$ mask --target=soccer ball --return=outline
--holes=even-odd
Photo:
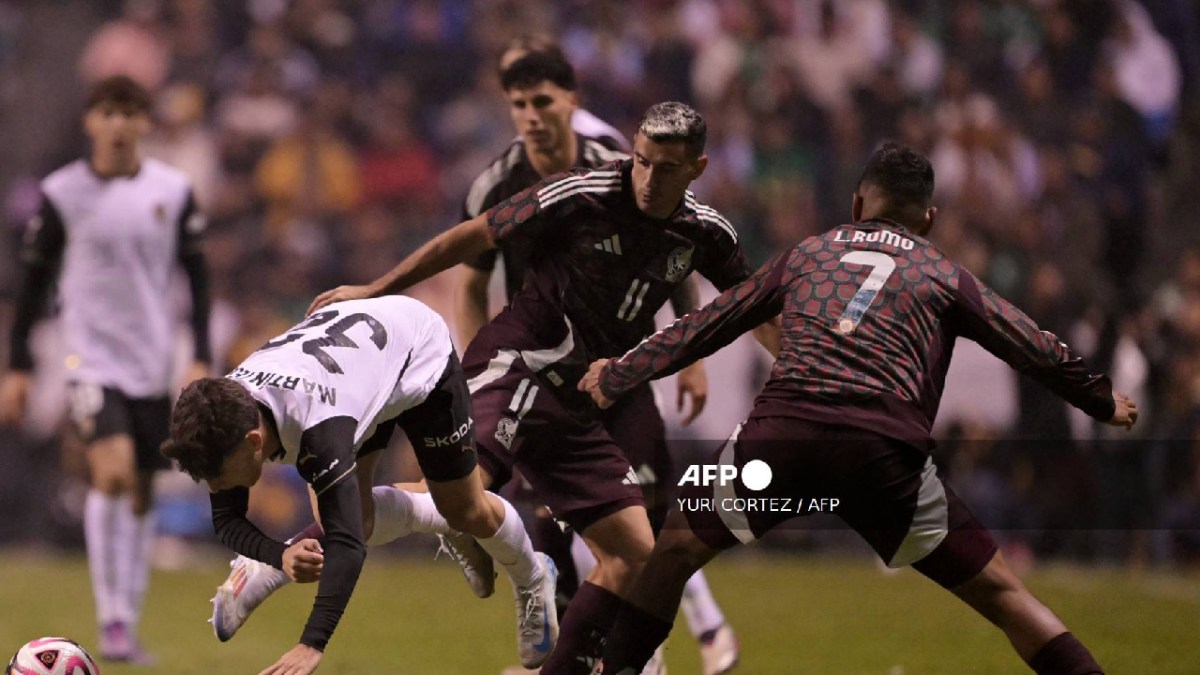
[[[20,648],[9,662],[5,671],[6,675],[99,675],[100,671],[95,661],[81,645],[69,639],[58,637],[45,637],[31,641]]]

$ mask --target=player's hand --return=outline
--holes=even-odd
[[[306,312],[306,316],[310,315],[316,311],[332,303],[351,300],[371,298],[375,293],[371,285],[344,285],[324,292],[314,299]]]
[[[195,381],[209,376],[210,372],[210,367],[207,363],[196,361],[191,364],[185,372],[180,382],[179,387],[180,391],[190,384]]]
[[[286,653],[272,666],[261,671],[259,675],[308,675],[314,672],[319,665],[323,655],[321,651],[306,645],[298,644]]]
[[[323,566],[323,550],[319,542],[314,539],[304,539],[289,546],[285,551],[283,557],[283,571],[294,581],[298,583],[310,583],[319,580]]]
[[[702,361],[697,361],[679,372],[677,378],[677,411],[683,411],[685,400],[689,394],[692,401],[691,411],[682,422],[682,426],[688,426],[703,410],[707,401],[708,389],[706,371]]]
[[[31,378],[30,373],[19,371],[9,371],[0,383],[0,426],[16,425],[20,424],[24,417]]]
[[[602,409],[610,407],[614,402],[606,397],[599,388],[599,381],[602,370],[609,361],[609,359],[600,359],[591,363],[588,371],[580,381],[577,386],[577,390],[589,393],[598,407]]]
[[[1105,423],[1112,426],[1123,427],[1128,430],[1131,429],[1138,419],[1138,413],[1137,404],[1124,394],[1119,392],[1114,392],[1113,395],[1115,405],[1113,417]]]

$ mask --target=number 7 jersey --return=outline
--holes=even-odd
[[[781,415],[864,428],[927,448],[956,337],[967,337],[1096,419],[1111,419],[1114,407],[1109,378],[1094,374],[1053,334],[1040,330],[1028,316],[989,289],[926,240],[889,221],[875,220],[840,226],[820,236],[811,237],[763,266],[744,282],[650,338],[606,367],[599,386],[612,399],[642,382],[662,376],[715,351],[749,329],[782,311],[782,347],[768,383],[755,405],[755,415]]]
[[[302,433],[333,417],[350,417],[357,422],[354,437],[355,450],[370,437],[377,425],[424,401],[443,373],[453,348],[447,327],[439,315],[418,300],[402,296],[387,297],[334,303],[262,346],[226,376],[244,386],[254,398],[271,410],[277,426],[286,461],[293,463],[305,474],[304,459],[299,457]]]

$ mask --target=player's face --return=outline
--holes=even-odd
[[[552,152],[564,147],[571,132],[571,117],[577,106],[576,94],[548,81],[544,81],[534,86],[526,88],[514,87],[506,92],[510,105],[510,111],[515,128],[528,147],[538,152]]]
[[[225,460],[217,477],[206,481],[210,491],[214,493],[236,487],[250,487],[257,483],[262,473],[262,451],[261,434],[252,431]]]
[[[666,218],[675,211],[691,182],[701,175],[707,163],[707,156],[689,158],[685,144],[681,141],[656,142],[638,133],[634,140],[632,184],[638,209],[652,218]]]
[[[138,140],[150,129],[150,121],[147,113],[111,103],[103,102],[86,111],[84,121],[86,131],[97,151],[122,155],[135,153]]]

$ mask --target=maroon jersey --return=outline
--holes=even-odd
[[[654,331],[654,314],[694,268],[720,289],[730,288],[750,275],[733,227],[713,209],[696,201],[690,192],[670,218],[650,219],[637,208],[630,185],[632,162],[624,159],[593,170],[580,170],[554,177],[523,191],[488,211],[487,220],[497,246],[520,245],[531,251],[524,286],[495,320],[481,331],[479,342],[519,351],[527,363],[538,372],[555,363],[554,372],[545,374],[556,387],[572,388],[590,360],[619,355]]]
[[[462,221],[473,219],[502,201],[543,180],[529,160],[524,141],[517,138],[508,149],[474,180],[463,205]],[[467,264],[487,272],[494,270],[498,253],[503,254],[506,292],[509,301],[523,285],[525,269],[531,253],[526,242],[513,242],[502,243],[498,248],[486,252]],[[577,160],[575,166],[579,168],[597,168],[609,162],[626,158],[627,154],[614,145],[612,139],[596,139],[577,134]]]
[[[865,428],[926,447],[943,390],[955,337],[967,337],[1096,419],[1110,419],[1114,411],[1110,380],[1090,373],[1066,345],[945,256],[928,241],[889,221],[876,220],[840,226],[822,235],[810,238],[764,265],[746,281],[652,337],[605,368],[599,386],[611,399],[650,379],[664,376],[717,350],[741,334],[782,311],[782,349],[752,415],[786,415]]]

